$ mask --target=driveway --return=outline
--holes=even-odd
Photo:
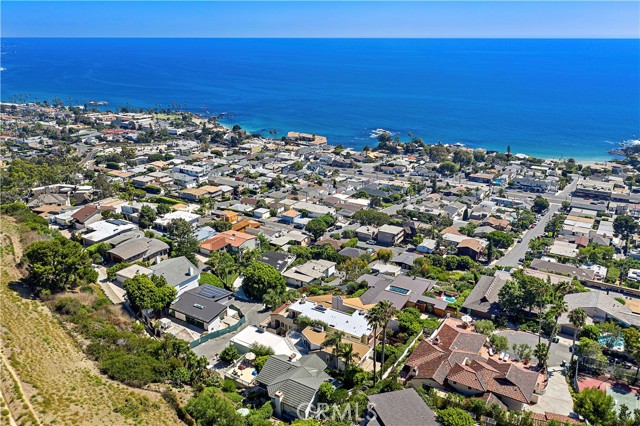
[[[549,382],[544,395],[540,395],[537,404],[526,406],[526,410],[538,413],[550,412],[569,416],[573,410],[573,401],[569,390],[569,386],[563,373],[563,367],[549,367]]]
[[[538,336],[534,334],[526,332],[513,330],[498,331],[497,334],[507,337],[510,349],[515,344],[527,344],[534,348],[538,343]],[[562,343],[566,340],[562,339],[560,343],[552,343],[549,355],[550,355],[548,366],[560,366],[563,360],[568,362],[571,358],[571,354],[569,350],[569,345]],[[542,341],[545,345],[548,341],[543,338]],[[510,350],[511,355],[513,356],[512,350]]]
[[[198,355],[204,356],[212,363],[216,360],[218,355],[223,349],[229,345],[230,339],[243,329],[249,325],[257,325],[269,317],[270,312],[269,310],[265,311],[262,310],[262,304],[258,303],[242,301],[236,299],[231,303],[240,309],[246,318],[245,324],[239,329],[234,332],[226,334],[217,338],[212,339],[194,348],[193,351]]]

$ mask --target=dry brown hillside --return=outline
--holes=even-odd
[[[37,238],[35,234],[24,230],[10,218],[3,216],[0,220],[0,316],[1,350],[0,387],[4,401],[0,400],[3,411],[0,424],[35,425],[120,425],[133,424],[156,425],[177,425],[181,424],[175,413],[157,393],[128,387],[108,379],[100,373],[93,362],[86,357],[77,344],[43,303],[29,298],[28,290],[19,281],[23,273],[15,266],[25,246]],[[6,409],[8,404],[10,415]]]

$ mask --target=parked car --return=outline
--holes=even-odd
[[[371,245],[375,245],[376,243],[377,242],[373,240],[369,240],[365,243]]]

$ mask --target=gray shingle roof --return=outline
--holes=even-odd
[[[139,238],[132,238],[120,244],[107,252],[111,255],[119,257],[124,260],[135,258],[141,255],[143,258],[147,258],[163,251],[169,251],[169,246],[164,242],[156,239],[152,239],[144,237]]]
[[[190,267],[194,274],[198,274],[199,271],[186,257],[182,256],[176,258],[168,259],[150,267],[154,274],[155,275],[159,275],[164,277],[169,285],[177,286],[190,278]]]
[[[283,395],[283,403],[293,408],[315,402],[315,396],[321,384],[331,378],[323,370],[328,366],[317,354],[303,356],[298,361],[290,361],[286,355],[274,355],[269,358],[256,378],[257,381],[267,387],[267,391],[270,397],[274,398],[276,391],[281,391]]]
[[[464,301],[462,307],[476,311],[496,315],[501,311],[498,303],[498,294],[507,281],[508,280],[498,277],[482,276],[471,292]]]
[[[376,414],[377,423],[383,426],[434,426],[439,424],[436,420],[434,413],[426,404],[413,388],[409,388],[402,390],[368,396],[369,401],[372,405],[372,409]]]

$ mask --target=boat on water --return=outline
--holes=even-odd
[[[108,105],[108,102],[106,101],[89,101],[89,104],[93,106],[104,106]]]
[[[464,147],[465,145],[459,142],[457,142],[453,144],[453,146],[460,147]]]

